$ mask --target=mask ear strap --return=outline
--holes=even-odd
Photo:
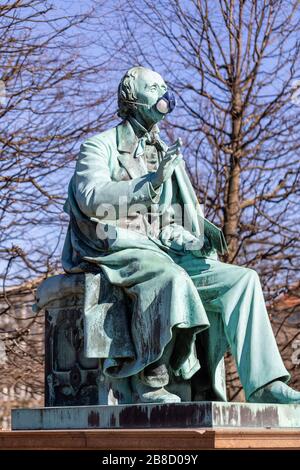
[[[149,110],[150,108],[150,106],[144,103],[136,102],[135,101],[123,100],[123,102],[132,104],[137,105],[144,106],[148,108]]]

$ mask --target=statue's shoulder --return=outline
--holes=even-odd
[[[111,146],[116,145],[117,126],[116,126],[94,135],[85,140],[82,145],[84,146],[88,145],[107,146]]]

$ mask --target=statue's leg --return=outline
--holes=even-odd
[[[176,334],[174,334],[171,340],[164,349],[163,354],[160,359],[145,367],[144,370],[132,377],[131,383],[136,401],[141,402],[150,402],[169,403],[180,402],[180,394],[177,395],[177,389],[172,394],[169,389],[164,388],[169,385],[170,379],[170,370],[169,365],[171,356],[173,351],[176,338]]]
[[[169,366],[171,356],[173,352],[176,339],[176,329],[174,333],[173,333],[171,341],[165,346],[162,356],[158,360],[145,367],[141,374],[141,378],[144,383],[153,386],[164,386],[168,385],[169,381],[169,377],[168,364]]]
[[[257,390],[261,390],[269,383],[282,383],[281,392],[276,389],[277,398],[273,398],[274,402],[291,402],[299,400],[300,395],[285,385],[290,376],[283,363],[275,339],[268,316],[259,277],[255,271],[251,269],[223,263],[214,259],[204,258],[196,258],[191,253],[183,257],[176,257],[175,261],[186,269],[196,286],[201,299],[211,321],[210,312],[221,315],[225,335],[236,362],[239,374],[247,399],[251,400]],[[288,398],[286,386],[292,392]]]
[[[193,401],[213,400],[214,401],[227,401],[226,382],[226,376],[224,356],[226,352],[230,350],[230,348],[224,328],[222,317],[219,312],[210,311],[206,310],[210,323],[210,328],[201,333],[197,336],[196,343],[197,355],[200,361],[201,367],[191,379],[191,392]]]
[[[120,357],[114,359],[113,368],[106,367],[105,373],[116,377],[133,376],[143,372],[145,377],[163,376],[161,368],[153,373],[156,366],[161,367],[159,361],[167,354],[172,360],[171,367],[186,380],[200,367],[194,347],[196,334],[209,326],[208,319],[194,283],[184,270],[175,263],[170,258],[149,250],[129,249],[119,253],[114,253],[113,257],[105,259],[106,265],[102,267],[110,282],[123,288],[131,302],[130,313],[131,311],[130,327],[134,349],[136,353],[135,359],[129,361]],[[177,353],[173,355],[173,339],[176,331],[176,341],[174,347]],[[146,392],[141,392],[144,396]],[[152,369],[148,366],[153,365]]]

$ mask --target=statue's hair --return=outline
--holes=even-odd
[[[118,111],[117,113],[120,118],[125,119],[132,114],[132,111],[137,108],[134,103],[137,99],[135,91],[135,81],[137,77],[139,71],[145,67],[136,66],[131,68],[126,72],[121,81],[118,88]]]

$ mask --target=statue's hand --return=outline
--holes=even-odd
[[[180,150],[182,143],[181,139],[178,139],[173,145],[169,147],[165,153],[162,160],[159,165],[157,171],[152,174],[152,184],[156,190],[163,182],[164,182],[171,177],[175,168],[183,158],[182,154],[181,154]]]

